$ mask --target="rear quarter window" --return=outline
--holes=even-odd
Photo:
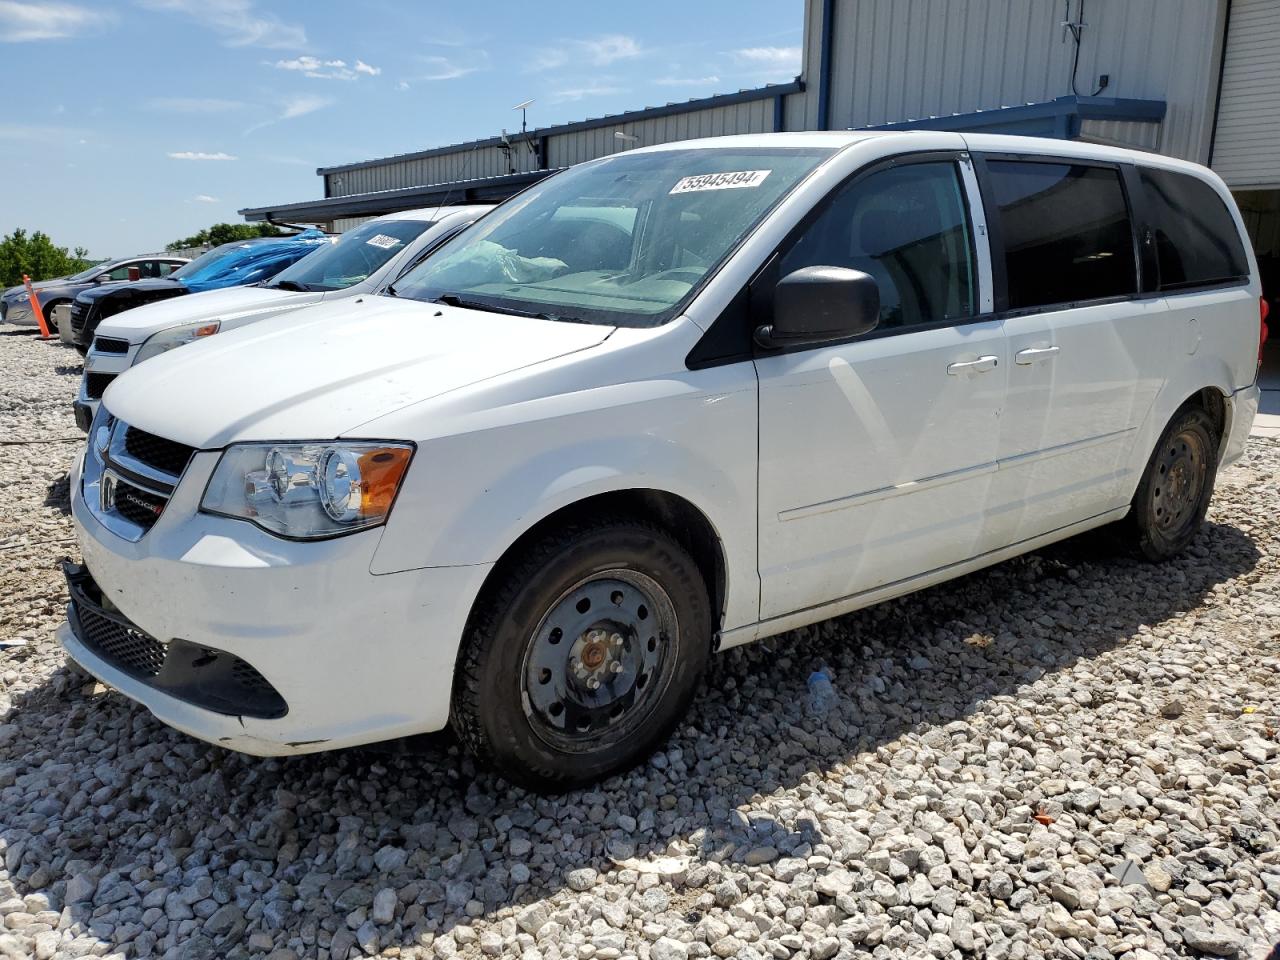
[[[1139,172],[1146,200],[1150,238],[1155,246],[1161,290],[1182,289],[1248,278],[1249,270],[1247,256],[1234,219],[1220,195],[1211,185],[1193,175],[1142,167]]]

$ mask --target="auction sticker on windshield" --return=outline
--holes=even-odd
[[[381,234],[377,234],[366,241],[367,244],[384,249],[390,249],[396,246],[400,245],[401,241],[397,238]]]
[[[691,176],[683,178],[669,191],[669,195],[689,192],[726,189],[757,187],[768,177],[772,170],[742,171],[715,173]]]

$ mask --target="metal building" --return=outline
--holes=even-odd
[[[1141,148],[1210,164],[1231,186],[1250,225],[1268,286],[1280,278],[1280,63],[1280,0],[806,0],[802,72],[794,82],[609,116],[368,161],[322,168],[323,199],[241,210],[246,219],[317,223],[341,230],[368,216],[437,203],[498,200],[565,166],[640,145],[724,134],[786,130],[911,126],[1077,138]]]

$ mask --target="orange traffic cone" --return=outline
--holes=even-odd
[[[30,306],[33,313],[37,319],[41,333],[40,338],[46,340],[50,339],[51,335],[35,292],[31,284],[29,276],[24,274],[23,280],[29,299]]]

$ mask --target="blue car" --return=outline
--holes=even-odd
[[[333,238],[315,228],[288,237],[252,239],[224,244],[207,252],[166,277],[91,288],[80,293],[73,302],[70,313],[71,339],[82,354],[86,353],[101,320],[141,305],[192,293],[235,286],[245,286],[265,281],[294,263],[331,242]]]

